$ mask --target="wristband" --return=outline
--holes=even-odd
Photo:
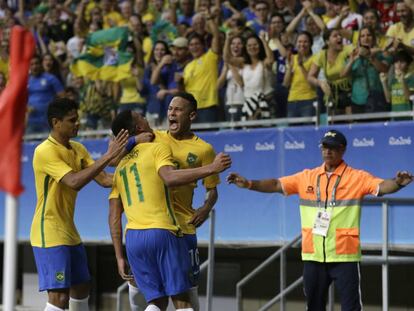
[[[128,141],[125,147],[128,152],[130,152],[135,146],[136,145],[135,136],[133,136],[128,138]]]
[[[252,189],[253,184],[252,180],[248,180],[247,183],[247,187],[245,188],[249,189]]]

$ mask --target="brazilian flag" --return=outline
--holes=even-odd
[[[119,81],[131,76],[131,66],[133,58],[132,54],[126,51],[128,40],[129,31],[127,27],[115,27],[105,30],[101,30],[91,33],[86,40],[86,51],[73,61],[71,68],[72,73],[76,76],[81,76],[86,77],[92,80]]]

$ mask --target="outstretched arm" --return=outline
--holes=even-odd
[[[406,186],[412,182],[414,178],[412,174],[406,171],[399,171],[394,179],[388,179],[383,181],[379,186],[379,191],[378,195],[381,196],[387,194],[394,193],[398,191]]]
[[[260,192],[273,193],[275,192],[283,194],[283,189],[281,183],[278,179],[271,179],[253,180],[249,180],[242,176],[236,173],[230,173],[227,178],[227,182],[230,184],[234,184],[240,188],[245,188],[256,191]]]
[[[162,166],[158,171],[159,176],[163,179],[164,182],[167,187],[174,187],[184,185],[193,182],[211,175],[220,173],[231,166],[231,159],[228,155],[223,153],[219,153],[211,164],[206,165],[198,168],[188,169],[181,169],[177,170],[172,166]]]

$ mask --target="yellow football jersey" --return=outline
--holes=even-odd
[[[168,131],[155,131],[155,142],[162,142],[170,146],[174,158],[175,166],[179,169],[184,169],[200,167],[212,163],[215,157],[215,152],[212,146],[197,136],[195,134],[191,139],[177,140],[170,135]],[[193,196],[193,190],[197,187],[197,183],[196,182],[178,187],[170,188],[172,205],[179,224],[184,234],[195,234],[196,231],[195,226],[188,223],[194,214],[194,210],[192,206]],[[216,187],[220,182],[219,175],[212,175],[203,179],[203,186],[208,189]]]
[[[37,202],[34,216],[31,228],[30,238],[32,246],[41,247],[50,247],[62,245],[78,245],[81,241],[79,234],[74,223],[74,211],[77,192],[59,181],[67,174],[72,171],[77,172],[93,164],[93,160],[84,146],[78,142],[70,141],[71,149],[69,149],[57,142],[53,137],[49,136],[49,138],[36,147],[33,159],[33,165],[37,198]]]
[[[171,231],[176,234],[180,233],[180,229],[171,206],[168,189],[161,178],[158,173],[159,169],[164,166],[174,166],[171,150],[168,145],[160,143],[144,143],[136,145],[133,150],[123,158],[118,165],[114,175],[114,179],[111,193],[109,198],[120,198],[128,221],[125,229],[166,229]]]

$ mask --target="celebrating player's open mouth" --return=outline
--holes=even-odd
[[[178,121],[174,118],[170,118],[168,119],[169,125],[169,130],[172,131],[177,131],[179,129],[179,125]]]

